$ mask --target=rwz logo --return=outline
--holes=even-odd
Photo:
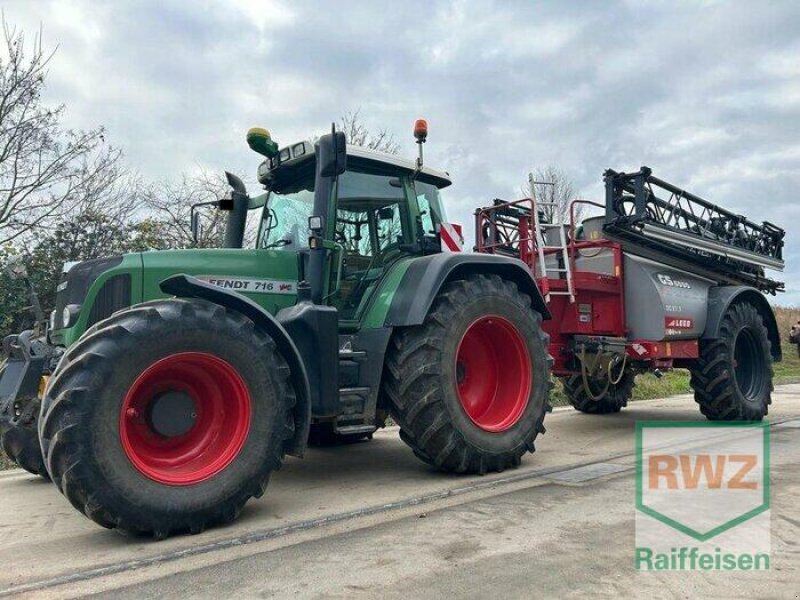
[[[748,475],[758,463],[758,457],[753,454],[742,454],[720,455],[700,454],[695,456],[684,454],[675,455],[667,454],[663,455],[653,454],[648,457],[648,468],[649,474],[648,485],[649,489],[696,489],[700,486],[712,489],[720,488],[753,490],[758,487],[758,481],[744,481]],[[727,469],[729,465],[738,465],[738,469]],[[724,481],[727,473],[728,480]]]
[[[769,425],[762,423],[742,423],[654,422],[636,423],[637,458],[636,499],[636,568],[651,570],[736,570],[768,569],[770,549],[769,478]]]

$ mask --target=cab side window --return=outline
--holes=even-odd
[[[438,212],[438,207],[440,206],[439,191],[435,186],[417,181],[414,185],[417,203],[423,230],[425,236],[432,236],[436,234],[436,228],[442,221],[442,216]]]
[[[337,194],[337,210],[334,228],[334,240],[343,252],[341,276],[338,289],[331,302],[339,309],[341,320],[355,319],[365,305],[381,278],[392,257],[397,255],[409,236],[409,218],[408,207],[403,187],[397,177],[370,174],[348,171],[339,178]]]

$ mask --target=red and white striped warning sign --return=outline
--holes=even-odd
[[[459,252],[462,250],[464,241],[462,233],[462,226],[458,224],[444,223],[440,223],[439,230],[441,242],[441,248],[442,252]]]

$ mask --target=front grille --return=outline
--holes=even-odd
[[[64,327],[62,316],[64,308],[69,305],[82,305],[92,283],[105,271],[120,264],[122,260],[122,256],[89,260],[74,265],[59,283],[55,300],[55,329],[60,329]]]
[[[131,278],[130,274],[119,274],[111,277],[102,285],[95,298],[88,318],[87,327],[89,327],[97,322],[106,318],[117,311],[130,306],[131,300]]]

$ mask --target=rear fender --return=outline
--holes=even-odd
[[[291,378],[297,398],[293,413],[295,428],[294,436],[286,450],[288,454],[301,457],[304,453],[309,432],[311,415],[311,397],[307,373],[304,364],[296,346],[284,328],[276,319],[257,304],[239,293],[223,289],[185,274],[178,274],[163,280],[159,286],[164,293],[180,297],[200,298],[239,312],[245,315],[272,337],[291,370]]]
[[[782,361],[782,354],[779,331],[773,311],[765,297],[755,288],[744,286],[722,286],[710,288],[708,299],[708,313],[705,331],[701,337],[705,339],[712,339],[718,337],[722,320],[729,307],[735,303],[747,303],[753,305],[759,312],[767,329],[773,361],[778,362]]]
[[[494,274],[516,283],[520,291],[531,298],[532,307],[540,313],[544,319],[551,319],[549,310],[526,264],[517,259],[495,255],[466,253],[441,253],[415,259],[407,269],[394,295],[384,323],[386,327],[418,325],[422,324],[440,289],[446,282],[465,278],[474,274]]]

